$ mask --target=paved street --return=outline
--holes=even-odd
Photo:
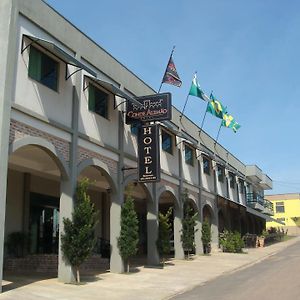
[[[17,299],[32,300],[44,300],[48,299],[63,300],[96,300],[103,299],[116,300],[139,299],[143,300],[147,299],[152,300],[170,299],[171,297],[192,289],[200,285],[204,286],[177,299],[201,299],[207,300],[212,299],[255,299],[258,292],[270,296],[274,289],[270,279],[280,275],[276,280],[276,288],[284,287],[284,296],[280,300],[287,299],[286,295],[295,291],[296,287],[290,286],[290,282],[286,283],[286,279],[295,279],[296,284],[300,281],[297,274],[300,265],[297,251],[300,243],[300,237],[284,242],[275,244],[264,248],[248,249],[246,254],[236,254],[216,252],[209,256],[195,256],[191,261],[181,260],[170,260],[164,269],[152,267],[137,267],[135,272],[128,275],[123,274],[103,273],[90,277],[83,277],[84,285],[61,284],[56,278],[31,278],[27,276],[11,277],[5,277],[4,286],[4,293],[0,294],[0,300],[13,300]],[[267,278],[261,278],[259,274],[263,271],[267,273]],[[246,270],[235,274],[234,272],[241,269]],[[243,296],[247,291],[251,297]],[[242,285],[249,283],[248,289]],[[235,297],[229,293],[235,291]],[[292,298],[299,299],[299,295]],[[279,255],[273,255],[282,251]],[[272,300],[278,299],[273,296]],[[286,260],[291,261],[290,265]],[[217,298],[208,298],[212,296]]]
[[[300,299],[300,274],[299,270],[300,266],[300,241],[293,245],[273,256],[271,256],[262,262],[253,266],[229,275],[225,275],[220,277],[179,296],[171,298],[175,300],[186,299],[192,300],[194,299],[215,300],[236,300],[270,299],[274,300],[291,299]]]

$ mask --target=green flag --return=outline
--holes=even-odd
[[[228,128],[231,128],[236,134],[237,130],[242,126],[240,125],[236,122],[232,116],[226,113],[224,113],[223,116],[222,126],[224,126]]]
[[[226,108],[222,105],[220,101],[216,100],[216,99],[211,92],[210,98],[211,100],[208,104],[207,109],[206,111],[217,117],[221,119],[223,119],[223,114],[227,113],[226,112]]]
[[[205,101],[208,101],[208,97],[205,95],[200,86],[197,80],[197,77],[195,72],[191,87],[189,93],[189,95],[195,96],[200,98]]]

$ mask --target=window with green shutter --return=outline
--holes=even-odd
[[[173,154],[173,140],[172,135],[171,135],[165,131],[163,129],[161,134],[162,142],[162,149],[167,152],[171,154]]]
[[[217,173],[218,181],[223,183],[224,181],[224,177],[225,171],[223,167],[219,165],[217,167]]]
[[[89,86],[89,93],[88,104],[89,110],[105,118],[108,118],[108,97],[110,96],[95,86],[91,84]]]
[[[30,48],[28,73],[29,77],[52,89],[56,91],[58,90],[58,69],[59,63],[48,56],[36,48],[32,46]]]
[[[211,164],[211,160],[205,156],[204,155],[202,159],[203,161],[203,173],[209,175],[210,175]]]
[[[185,162],[190,165],[193,166],[194,164],[194,150],[192,148],[187,145],[185,145]]]

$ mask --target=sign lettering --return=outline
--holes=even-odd
[[[129,101],[127,101],[126,118],[126,124],[131,124],[138,121],[145,122],[149,122],[163,120],[170,120],[172,111],[171,100],[171,93],[162,93],[158,94],[151,95],[134,98],[141,103],[141,106],[136,105]]]
[[[150,125],[142,126],[139,131],[138,140],[138,164],[139,182],[153,182],[160,181],[160,167],[159,138],[159,134],[158,125]]]

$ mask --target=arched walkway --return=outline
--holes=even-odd
[[[53,270],[57,264],[57,257],[59,249],[61,203],[60,199],[62,194],[61,182],[69,180],[69,174],[67,164],[63,157],[51,143],[39,137],[24,137],[13,142],[9,148],[9,154],[7,184],[7,195],[6,210],[5,233],[6,238],[11,235],[16,233],[27,237],[26,243],[22,243],[21,239],[15,241],[19,244],[6,249],[6,255],[12,257],[19,255],[28,257],[27,261],[32,262],[27,266],[19,266],[15,265],[14,273],[25,268],[29,271],[36,272],[36,268],[32,269],[36,259],[43,265],[45,269],[49,268]],[[43,254],[48,254],[53,258],[42,262]],[[12,249],[18,249],[17,253]]]
[[[218,249],[219,243],[219,237],[218,222],[217,218],[214,213],[213,209],[210,204],[205,204],[202,209],[203,213],[203,221],[207,221],[210,224],[211,228],[212,240],[211,242],[212,250],[215,251]]]

